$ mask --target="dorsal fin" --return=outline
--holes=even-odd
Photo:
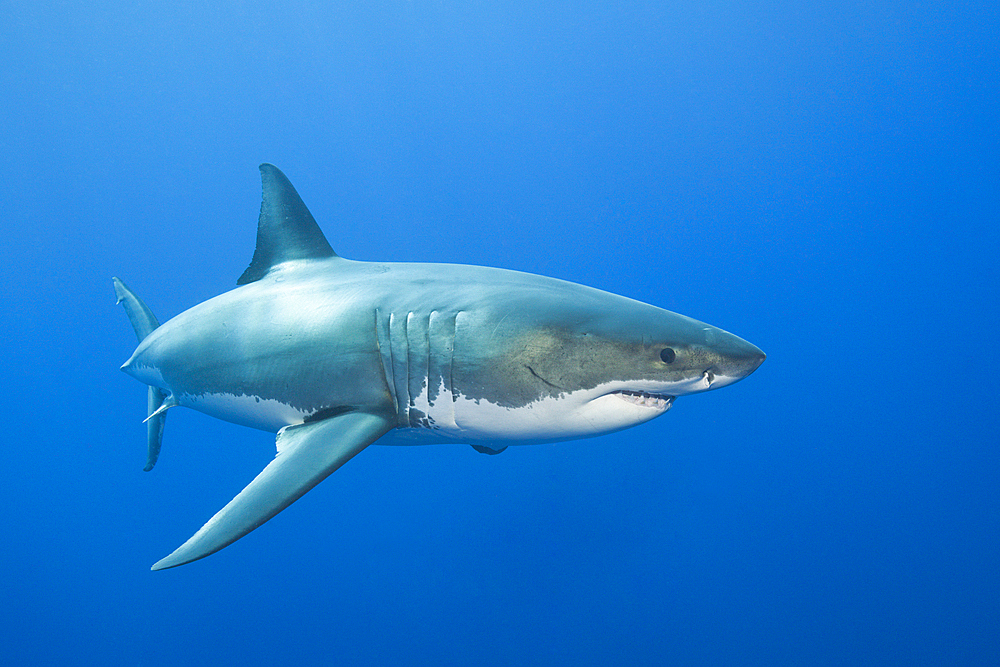
[[[257,281],[265,275],[276,265],[290,260],[323,259],[337,256],[331,247],[312,216],[294,188],[285,175],[273,165],[265,163],[259,166],[262,179],[263,194],[257,233],[256,248],[250,265],[236,283],[242,285]]]

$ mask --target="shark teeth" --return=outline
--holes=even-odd
[[[674,396],[654,394],[646,392],[624,390],[614,392],[615,395],[624,400],[635,405],[665,410],[670,408],[675,398]]]

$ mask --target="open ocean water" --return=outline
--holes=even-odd
[[[1000,663],[1000,130],[998,9],[986,2],[451,2],[0,2],[0,209],[2,213],[0,344],[0,592],[0,659],[6,665],[994,665]],[[352,259],[487,264],[554,276],[632,297],[720,326],[760,346],[769,358],[753,376],[721,391],[681,398],[666,416],[611,436],[481,455],[466,446],[370,447],[274,520],[208,559],[165,572],[148,571],[239,491],[273,457],[273,436],[180,409],[170,412],[159,464],[145,474],[145,387],[117,370],[136,347],[133,332],[111,289],[111,275],[122,277],[163,320],[234,286],[253,254],[263,161],[287,173],[338,253]]]

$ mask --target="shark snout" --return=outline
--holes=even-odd
[[[713,347],[715,360],[711,367],[705,371],[705,377],[709,384],[715,386],[722,386],[733,383],[750,375],[761,365],[766,358],[766,354],[756,346],[734,335],[727,333],[722,341],[717,342]]]

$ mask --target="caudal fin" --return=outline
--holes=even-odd
[[[116,303],[123,305],[136,334],[138,342],[142,342],[149,334],[159,326],[158,320],[149,308],[117,277],[112,277],[117,299]]]
[[[159,326],[158,320],[149,308],[119,278],[113,277],[113,283],[118,303],[123,305],[136,334],[138,341],[142,342],[149,334]],[[146,422],[147,426],[147,460],[144,470],[149,471],[154,467],[160,451],[166,415],[166,410],[157,412],[163,404],[167,396],[160,388],[149,386],[147,396],[147,408],[149,417]]]

